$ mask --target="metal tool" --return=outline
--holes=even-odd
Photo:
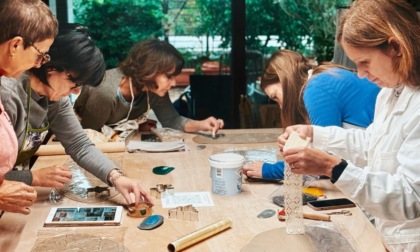
[[[201,136],[213,139],[213,140],[217,140],[217,139],[225,137],[225,134],[223,133],[218,133],[214,132],[214,136],[212,131],[212,134],[205,133],[199,132],[194,133],[199,136]]]
[[[173,195],[174,193],[174,187],[170,184],[157,184],[156,187],[152,188],[150,188],[150,192],[152,196],[156,197],[158,199],[164,198],[167,196]]]
[[[342,211],[338,211],[327,213],[325,214],[329,215],[341,215],[350,216],[353,214],[348,210],[340,210]]]
[[[61,198],[62,198],[60,193],[54,188],[50,191],[49,196],[49,202],[55,204],[59,202]]]
[[[197,221],[198,219],[198,210],[192,205],[187,205],[185,206],[180,206],[168,210],[168,214],[169,218],[174,218],[184,220]]]
[[[109,197],[110,195],[110,189],[109,187],[105,187],[95,186],[97,187],[87,188],[87,195],[88,197],[92,197],[93,196],[98,198],[99,197]]]

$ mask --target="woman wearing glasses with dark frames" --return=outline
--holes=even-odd
[[[17,77],[27,70],[33,67],[39,67],[43,63],[39,56],[46,58],[45,54],[52,43],[57,32],[58,23],[51,11],[42,1],[32,0],[1,0],[0,5],[0,76]],[[31,206],[36,199],[36,191],[31,187],[21,182],[4,180],[4,174],[12,168],[16,160],[16,156],[18,151],[18,145],[14,131],[9,118],[0,100],[0,134],[1,138],[0,151],[0,210],[10,212],[14,212],[26,214],[30,214],[29,206]],[[4,90],[3,77],[0,81],[0,90]]]
[[[1,29],[0,36],[0,76],[4,75],[8,77],[19,77],[25,71],[34,67],[38,67],[47,62],[50,58],[47,52],[52,43],[57,32],[57,28],[58,24],[56,19],[49,8],[41,1],[17,0],[19,1],[8,0],[0,1],[0,25]]]
[[[60,31],[50,49],[51,61],[39,68],[32,69],[18,80],[8,79],[0,93],[5,105],[5,109],[9,113],[18,138],[19,152],[16,164],[24,167],[39,147],[48,131],[52,132],[60,141],[66,151],[79,166],[84,168],[104,182],[116,188],[124,197],[129,204],[133,203],[129,193],[134,193],[136,203],[142,201],[151,202],[149,194],[138,181],[125,177],[115,164],[94,145],[87,137],[75,115],[69,97],[70,93],[79,94],[81,85],[97,86],[102,82],[105,71],[105,66],[103,55],[91,39],[86,28],[76,24],[68,25],[60,24]],[[33,171],[16,169],[6,174],[6,178],[13,180],[18,180],[34,186],[61,188],[71,180],[72,174],[68,167],[61,165],[56,165],[39,169]]]

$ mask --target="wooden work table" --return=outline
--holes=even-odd
[[[100,234],[115,230],[123,235],[124,246],[131,251],[167,251],[167,244],[181,237],[224,218],[231,217],[233,224],[232,228],[216,235],[187,249],[186,251],[239,251],[259,233],[273,229],[285,226],[284,222],[279,222],[276,216],[265,219],[256,218],[258,214],[267,209],[277,210],[279,207],[271,203],[268,196],[278,188],[280,184],[272,183],[251,182],[243,184],[243,192],[234,196],[228,196],[212,195],[215,206],[211,207],[198,207],[198,221],[191,221],[168,218],[168,209],[162,208],[160,200],[156,200],[153,209],[153,214],[161,214],[165,219],[163,225],[156,229],[148,231],[140,230],[136,226],[144,219],[127,217],[126,210],[123,214],[122,227],[93,227]],[[159,184],[172,184],[176,192],[188,192],[211,191],[210,166],[208,162],[209,156],[229,147],[243,147],[252,148],[262,147],[277,148],[277,143],[233,144],[206,144],[205,149],[198,149],[196,143],[192,141],[194,134],[185,134],[184,139],[191,150],[184,152],[160,153],[115,153],[107,154],[112,158],[123,158],[123,167],[129,177],[136,178],[147,188],[152,188]],[[9,251],[31,251],[41,232],[48,230],[54,230],[54,228],[44,228],[43,224],[51,207],[58,206],[77,206],[90,205],[64,198],[59,205],[54,205],[48,201],[49,188],[37,188],[38,198],[35,204],[31,209],[31,214],[27,216],[6,212],[0,220],[0,250],[4,252]],[[332,216],[332,222],[344,227],[360,251],[385,251],[380,238],[376,231],[359,208],[349,208],[353,216]],[[45,156],[39,157],[35,164],[34,169],[50,166],[56,164],[63,164],[70,158],[60,154],[59,156]],[[224,134],[257,132],[266,133],[280,133],[279,129],[248,129],[246,130],[222,130]],[[340,197],[340,192],[327,180],[320,183],[329,198]],[[172,166],[176,169],[165,176],[153,174],[152,168],[160,165]],[[64,230],[87,229],[91,227],[80,227],[78,228],[67,228]],[[304,211],[313,211],[305,205]],[[64,228],[55,228],[58,234]],[[105,205],[113,203],[107,202],[101,202]]]

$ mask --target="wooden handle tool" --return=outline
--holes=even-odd
[[[331,221],[331,216],[329,215],[317,213],[311,212],[303,212],[303,217],[307,219],[318,220],[327,221]]]
[[[311,212],[303,212],[303,217],[307,219],[317,220],[326,221],[331,221],[331,216],[329,215],[319,213]],[[286,219],[286,217],[284,209],[283,209],[278,212],[278,219],[281,221],[285,221]]]

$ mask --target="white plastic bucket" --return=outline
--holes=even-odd
[[[220,153],[209,156],[209,161],[211,168],[212,190],[213,194],[224,195],[234,195],[240,193],[242,190],[242,166],[244,165],[245,159],[242,155],[234,153]]]

